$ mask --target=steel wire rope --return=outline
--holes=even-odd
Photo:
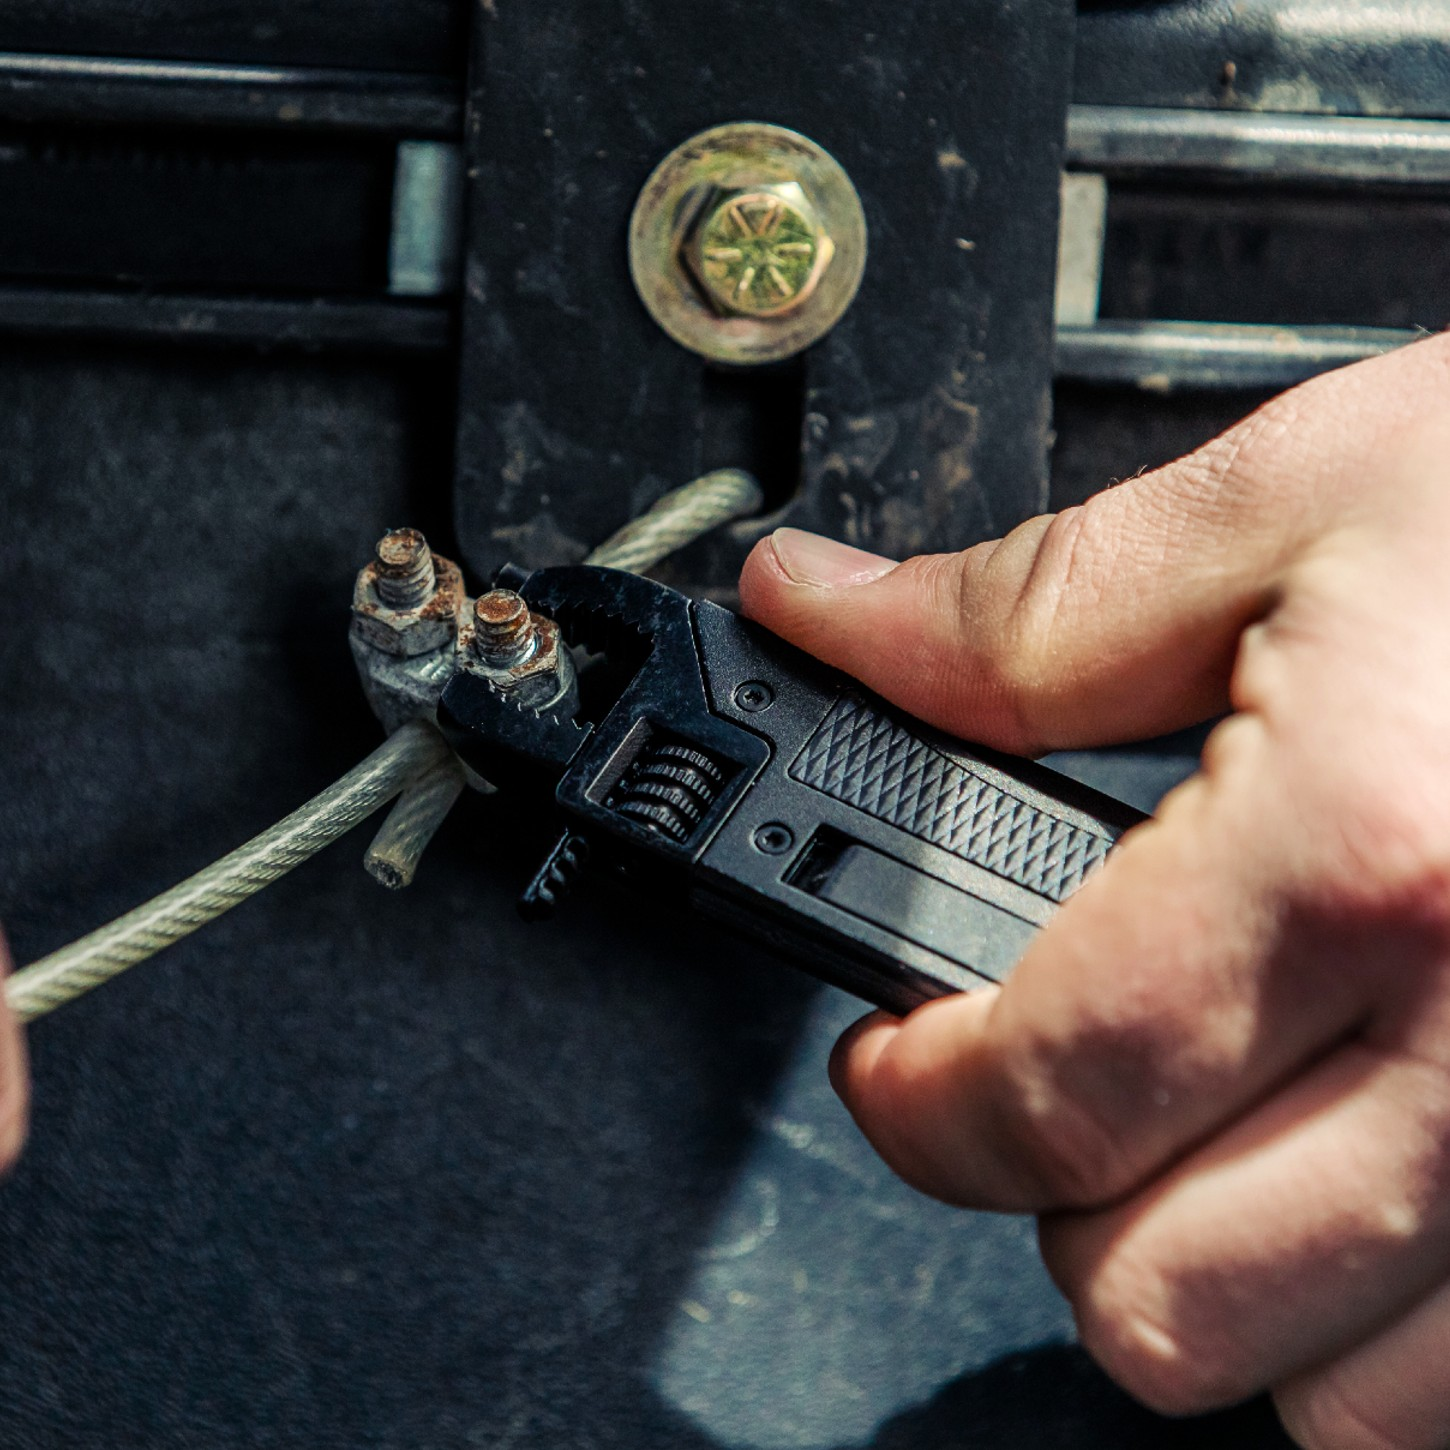
[[[395,797],[402,796],[367,854],[369,870],[382,879],[390,872],[410,881],[419,856],[457,796],[462,770],[436,728],[423,719],[406,723],[344,776],[281,821],[177,885],[74,942],[14,973],[5,983],[5,1000],[21,1022],[34,1021],[180,940],[258,892],[330,844]],[[640,572],[724,522],[758,511],[763,497],[757,481],[744,471],[724,468],[669,493],[586,556],[587,563]]]

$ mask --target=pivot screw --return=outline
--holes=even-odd
[[[794,842],[794,836],[790,829],[782,823],[772,822],[761,826],[754,833],[752,840],[756,849],[767,855],[780,855],[790,850]]]
[[[537,642],[535,624],[526,603],[520,595],[511,590],[497,589],[481,595],[474,603],[474,628],[471,638],[471,650],[482,663],[494,669],[508,669],[523,662],[534,652]]]
[[[816,288],[834,252],[834,246],[799,184],[793,181],[742,189],[718,191],[708,200],[685,250],[685,259],[715,310],[728,315],[769,318],[791,310],[805,301]]]
[[[774,692],[768,684],[760,681],[747,681],[738,686],[733,693],[733,702],[742,712],[755,713],[767,709],[774,701]]]

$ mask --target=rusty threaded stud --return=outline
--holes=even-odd
[[[474,603],[474,627],[471,646],[474,654],[484,664],[497,669],[504,669],[520,663],[530,655],[536,644],[536,633],[532,617],[525,602],[519,594],[507,589],[495,589],[480,596]]]
[[[431,598],[437,586],[432,555],[423,534],[415,528],[391,530],[380,539],[375,549],[377,593],[384,603],[395,609],[417,609]]]

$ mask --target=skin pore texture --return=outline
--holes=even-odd
[[[925,1005],[902,1020],[874,1013],[841,1039],[831,1078],[869,1140],[908,1182],[954,1204],[1039,1214],[1041,1252],[1074,1309],[1084,1345],[1128,1391],[1169,1414],[1207,1410],[1270,1388],[1289,1433],[1308,1450],[1429,1450],[1450,1445],[1450,337],[1441,336],[1310,381],[1270,403],[1195,454],[960,554],[891,561],[789,529],[756,546],[740,581],[745,612],[923,719],[970,739],[1023,755],[1142,739],[1222,714],[1195,776],[1173,792],[1036,939],[1006,985]]]

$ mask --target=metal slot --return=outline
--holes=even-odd
[[[462,105],[455,82],[443,77],[375,71],[245,65],[0,52],[0,118],[14,121],[247,126],[445,137],[456,137],[462,130]]]
[[[1450,122],[1075,104],[1068,109],[1067,162],[1072,167],[1113,172],[1211,173],[1299,182],[1450,185]]]

